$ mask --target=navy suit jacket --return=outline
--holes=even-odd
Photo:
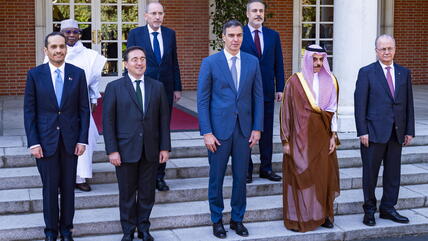
[[[65,63],[64,74],[64,87],[60,106],[58,106],[52,81],[50,69],[48,63],[38,66],[28,71],[24,99],[24,121],[27,138],[28,148],[39,143],[42,148],[44,156],[48,157],[54,154],[57,148],[61,136],[66,150],[69,154],[73,154],[77,143],[88,144],[88,136],[89,120],[90,114],[88,92],[84,70],[81,69],[71,64]]]
[[[103,101],[103,132],[107,154],[114,152],[120,152],[122,162],[130,163],[134,163],[139,161],[144,153],[146,159],[150,161],[158,162],[160,150],[171,151],[169,120],[169,108],[163,84],[147,76],[144,77],[144,90],[145,94],[144,109],[144,113],[141,108],[137,99],[135,90],[128,75],[112,82],[107,85]]]
[[[279,33],[271,29],[262,26],[264,46],[263,52],[261,58],[258,57],[257,50],[248,25],[244,26],[244,31],[243,42],[241,46],[241,50],[255,56],[259,59],[263,85],[264,101],[274,101],[275,92],[283,92],[284,86],[284,71],[283,58],[281,44],[280,40]]]
[[[177,56],[176,37],[175,31],[161,25],[161,31],[163,42],[163,48],[164,50],[160,65],[158,64],[151,45],[149,33],[147,25],[146,26],[138,27],[129,32],[127,43],[127,47],[136,46],[142,47],[146,53],[146,60],[147,66],[145,76],[161,81],[164,85],[170,104],[172,104],[173,96],[173,91],[182,91],[180,72]]]
[[[415,126],[411,75],[410,70],[397,64],[394,64],[395,78],[395,88],[394,99],[390,92],[385,75],[379,62],[378,61],[360,69],[359,72],[354,95],[355,114],[355,118],[358,136],[369,134],[369,142],[380,143],[386,143],[390,137],[395,123],[395,129],[399,143],[403,143],[405,135],[415,136]]]
[[[241,51],[241,72],[238,91],[236,90],[225,54],[221,51],[204,59],[201,65],[199,74],[197,94],[197,102],[200,130],[201,135],[212,133],[219,139],[226,140],[233,134],[237,118],[241,127],[242,134],[249,137],[252,130],[263,131],[263,103],[262,84],[259,64],[257,58],[251,55]]]

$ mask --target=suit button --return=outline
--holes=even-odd
[[[139,133],[139,136],[143,136],[143,134],[141,133]]]
[[[58,130],[60,130],[60,127],[58,126],[55,128]]]
[[[398,126],[395,126],[395,129],[398,129]]]
[[[59,115],[62,113],[59,111],[58,114]]]

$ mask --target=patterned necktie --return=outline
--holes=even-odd
[[[394,99],[394,88],[392,76],[390,71],[392,67],[388,66],[384,68],[388,71],[387,72],[386,76],[387,82],[392,96]]]
[[[259,59],[262,55],[261,46],[259,34],[259,30],[255,30],[254,32],[255,32],[254,40],[258,55]]]
[[[144,111],[144,109],[142,97],[142,92],[140,87],[140,83],[143,81],[139,80],[135,80],[136,86],[136,93],[138,104],[139,104],[141,109]]]
[[[232,78],[233,79],[236,90],[238,90],[238,80],[237,73],[236,62],[237,58],[238,57],[234,56],[232,58],[231,72]]]
[[[58,105],[59,107],[61,103],[61,101],[62,95],[64,82],[61,76],[61,71],[60,69],[56,69],[55,72],[57,74],[55,80],[55,93]]]
[[[156,59],[159,65],[161,62],[161,55],[159,42],[157,37],[159,33],[158,32],[154,32],[152,33],[154,37],[153,40],[153,49]]]

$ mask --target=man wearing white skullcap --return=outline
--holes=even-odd
[[[88,88],[92,112],[97,103],[97,99],[101,97],[98,87],[101,77],[101,73],[106,62],[106,58],[95,51],[84,46],[80,40],[81,34],[81,30],[78,25],[78,22],[73,19],[67,19],[62,21],[60,31],[66,36],[67,52],[65,62],[70,63],[84,70],[85,72]],[[78,160],[76,182],[76,188],[83,191],[90,191],[91,187],[86,182],[86,178],[92,178],[92,158],[97,139],[99,135],[93,118],[91,114],[88,145],[84,154],[79,156]],[[47,62],[47,58],[45,58],[45,62]]]

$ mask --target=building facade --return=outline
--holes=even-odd
[[[334,73],[337,75],[341,88],[339,113],[341,130],[353,130],[353,103],[351,98],[355,84],[357,71],[360,67],[375,61],[374,40],[378,34],[387,33],[394,35],[397,41],[396,61],[412,70],[414,84],[428,84],[428,46],[428,0],[362,0],[358,1],[340,0],[266,0],[268,7],[267,12],[274,15],[264,23],[279,32],[281,36],[286,77],[299,69],[302,47],[312,43],[321,44],[327,49]],[[43,39],[46,34],[59,28],[58,24],[62,19],[71,18],[78,20],[83,31],[82,38],[85,45],[105,55],[108,59],[103,74],[102,89],[110,81],[121,76],[123,69],[121,60],[126,41],[128,31],[138,25],[144,25],[144,9],[149,0],[0,0],[0,22],[2,27],[0,31],[0,95],[22,95],[25,85],[26,74],[29,69],[43,61]],[[177,33],[178,56],[182,75],[183,89],[195,90],[199,68],[202,59],[212,53],[208,43],[211,38],[209,16],[210,6],[215,0],[161,0],[166,12],[164,25],[174,29]]]

